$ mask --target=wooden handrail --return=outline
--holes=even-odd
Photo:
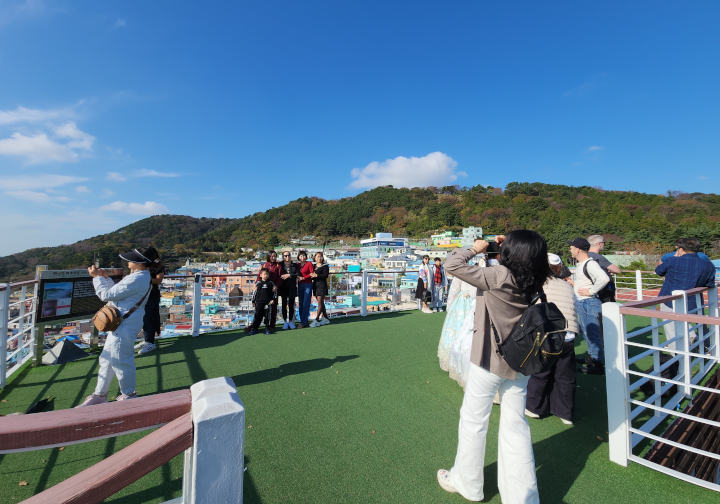
[[[98,503],[117,492],[146,474],[166,463],[185,450],[191,447],[193,440],[193,427],[191,413],[188,412],[118,452],[83,471],[28,499],[21,501],[25,504],[87,504]]]
[[[25,415],[3,417],[0,421],[0,453],[35,450],[51,447],[91,441],[97,439],[146,429],[169,422],[190,411],[191,407],[191,394],[189,389],[142,397],[135,399],[86,407]]]
[[[685,321],[700,324],[707,324],[720,325],[720,317],[713,317],[704,315],[690,314],[682,314],[671,312],[657,312],[659,311],[641,308],[621,306],[620,309],[620,313],[624,315],[633,315],[651,318],[659,318],[677,321]]]

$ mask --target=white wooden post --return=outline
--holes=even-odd
[[[642,273],[640,270],[636,270],[635,272],[636,280],[636,299],[638,300],[642,300],[643,298],[642,275]]]
[[[368,275],[366,270],[363,270],[362,273],[361,308],[361,316],[367,316],[367,303],[368,281]]]
[[[625,330],[623,317],[620,313],[620,303],[603,303],[602,308],[606,380],[606,385],[608,413],[609,451],[610,460],[622,466],[627,466],[630,452],[628,382],[626,372]]]
[[[245,411],[231,378],[223,377],[198,382],[191,386],[192,402],[192,412],[194,431],[192,448],[185,452],[184,461],[183,504],[215,503],[234,504],[242,504],[243,498]]]
[[[708,290],[708,303],[709,307],[708,311],[708,315],[712,317],[718,317],[718,287],[713,287]],[[714,343],[715,357],[720,360],[720,325],[713,324],[710,330],[711,334],[710,341],[710,346]]]
[[[682,376],[685,384],[684,389],[685,396],[689,396],[691,392],[689,385],[690,381],[690,357],[687,353],[689,348],[689,344],[688,323],[681,321],[673,321],[675,332],[675,337],[680,337],[679,341],[677,341],[671,346],[675,349],[683,352],[679,361],[678,376]],[[673,310],[676,314],[687,314],[687,293],[683,290],[672,290],[672,296],[678,295],[683,296],[672,302]]]
[[[201,309],[202,275],[197,273],[194,277],[193,302],[192,323],[192,337],[198,337],[200,329]]]
[[[9,310],[9,302],[10,286],[6,283],[0,283],[0,368],[0,387],[4,387],[6,384],[7,362],[7,346],[8,332]]]

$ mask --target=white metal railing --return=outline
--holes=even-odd
[[[717,370],[720,362],[720,319],[718,315],[718,288],[694,288],[688,291],[673,291],[672,295],[624,304],[603,303],[603,326],[605,349],[610,455],[611,460],[624,466],[633,461],[704,487],[720,491],[720,482],[703,480],[649,460],[644,456],[654,443],[658,442],[719,461],[719,454],[663,437],[672,420],[680,418],[708,425],[720,430],[720,422],[687,413],[685,409],[701,392],[707,392],[720,400],[720,389],[704,386],[704,381],[711,371]],[[629,316],[649,319],[649,323],[631,331],[627,330]],[[660,337],[660,328],[674,329],[674,338]],[[668,301],[672,301],[672,311],[658,311],[659,306]],[[693,310],[688,311],[688,300],[695,298],[696,306]]]
[[[4,387],[8,377],[17,371],[22,365],[33,357],[35,333],[35,321],[37,290],[35,281],[7,284],[0,284],[0,387]]]

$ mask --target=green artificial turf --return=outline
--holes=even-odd
[[[224,375],[233,378],[246,409],[246,465],[244,497],[246,503],[387,503],[466,502],[460,496],[445,493],[436,483],[437,468],[450,468],[454,457],[462,389],[438,368],[437,347],[444,315],[404,312],[341,320],[325,327],[247,336],[240,332],[160,340],[160,350],[136,359],[138,392],[143,395],[189,387],[193,382]],[[541,500],[547,503],[587,503],[610,502],[701,504],[719,501],[717,494],[635,464],[626,468],[610,463],[608,456],[604,377],[578,375],[575,427],[564,426],[556,417],[531,421]],[[0,502],[15,503],[57,483],[145,435],[141,433],[67,447],[0,456]],[[92,357],[57,367],[25,368],[0,394],[0,414],[22,410],[45,396],[55,396],[54,409],[76,406],[95,385],[98,358]],[[182,457],[150,473],[106,501],[116,503],[161,502],[181,495]],[[485,502],[500,503],[496,478],[498,407],[494,407],[487,444]]]

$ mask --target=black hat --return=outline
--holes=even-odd
[[[154,247],[149,247],[141,251],[137,249],[133,249],[129,251],[118,255],[120,258],[126,261],[131,262],[148,265],[159,262],[159,255],[157,251]]]
[[[570,245],[587,252],[590,248],[590,244],[585,238],[579,237],[567,242]]]
[[[486,250],[486,254],[489,256],[494,256],[499,255],[500,251],[500,247],[496,242],[492,241],[491,243],[490,241]]]

